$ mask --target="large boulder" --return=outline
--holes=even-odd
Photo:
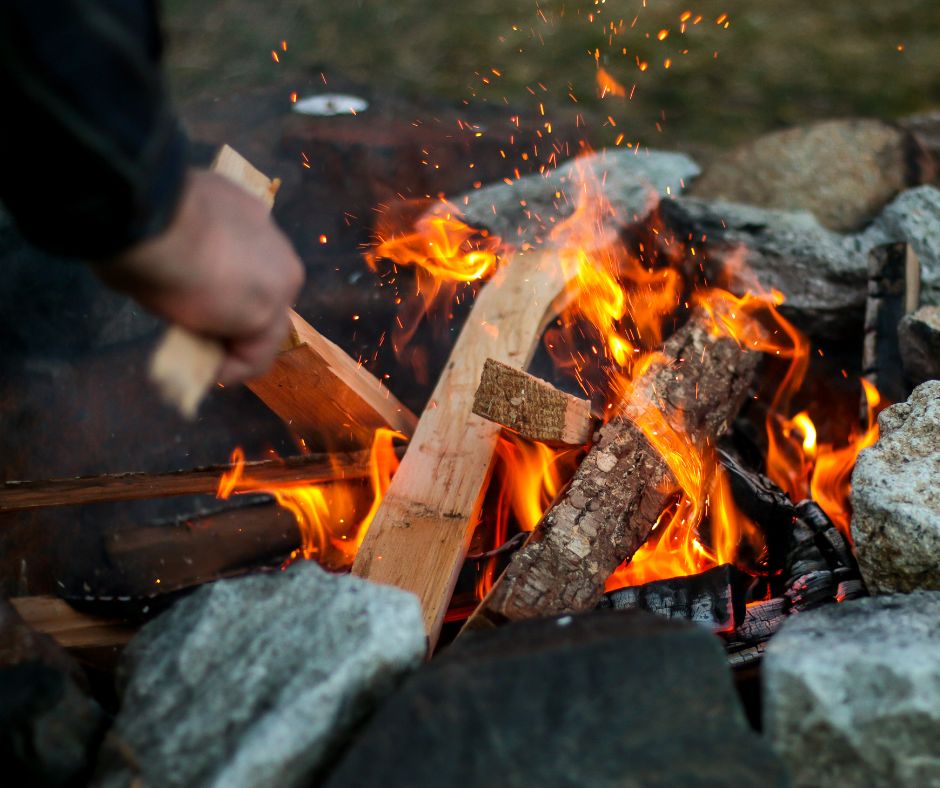
[[[610,149],[576,158],[542,175],[529,175],[509,183],[495,183],[456,198],[452,202],[462,211],[465,222],[486,228],[510,245],[534,244],[544,240],[552,230],[573,213],[583,195],[602,196],[617,220],[609,222],[612,228],[644,220],[657,206],[661,197],[681,192],[686,184],[700,172],[698,165],[685,154],[656,151],[644,151],[638,154],[628,150]]]
[[[771,640],[763,664],[765,736],[790,769],[796,786],[830,786],[867,788],[940,785],[940,592],[918,592],[908,595],[865,598],[828,606],[791,617]]]
[[[419,603],[411,594],[352,577],[330,575],[311,562],[301,562],[283,571],[207,585],[146,625],[128,646],[122,671],[124,678],[121,707],[99,769],[98,784],[110,786],[147,785],[174,786],[307,786],[376,702],[423,659],[426,644]]]
[[[915,385],[928,380],[940,379],[940,306],[924,306],[913,313],[905,316],[901,321],[898,328],[898,335],[900,352],[906,377]]]
[[[695,625],[664,620],[639,611],[601,611],[593,613],[514,623],[494,631],[470,633],[413,676],[378,711],[353,742],[327,781],[327,786],[382,786],[417,788],[456,785],[472,788],[487,786],[783,786],[787,780],[776,758],[746,724],[718,638]]]
[[[875,593],[907,592],[917,589],[940,589],[940,508],[938,494],[940,487],[940,381],[929,381],[916,388],[907,401],[888,407],[879,417],[880,437],[876,444],[860,453],[852,477],[852,528],[860,567],[869,590]]]
[[[851,119],[828,121],[769,134],[721,156],[711,163],[691,188],[691,194],[697,197],[722,200],[787,211],[809,211],[827,228],[841,232],[858,230],[877,215],[883,206],[901,190],[932,180],[935,170],[933,159],[916,137],[905,129],[876,120]]]

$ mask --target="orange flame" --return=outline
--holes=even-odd
[[[403,434],[381,427],[376,431],[370,453],[370,475],[368,488],[356,481],[338,481],[314,485],[301,482],[278,484],[253,479],[244,475],[245,456],[240,446],[233,451],[231,461],[235,467],[221,476],[217,490],[217,498],[227,499],[234,494],[262,492],[272,495],[280,506],[292,513],[299,528],[301,539],[300,548],[292,553],[290,559],[314,559],[330,568],[341,569],[350,565],[381,503],[399,463],[393,441],[406,439]],[[366,500],[370,501],[366,514],[358,516]]]
[[[626,96],[626,91],[623,85],[615,79],[602,67],[598,67],[596,74],[596,80],[600,98],[610,95],[620,97]]]

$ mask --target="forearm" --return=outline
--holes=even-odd
[[[25,235],[38,246],[68,256],[101,260],[162,232],[173,218],[185,177],[185,139],[169,104],[160,69],[160,36],[154,3],[142,0],[7,0],[0,4],[0,76],[7,112],[0,136],[0,197]]]

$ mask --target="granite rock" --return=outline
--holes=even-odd
[[[586,614],[512,623],[498,630],[469,633],[405,682],[383,705],[356,738],[326,782],[327,786],[375,785],[416,788],[458,785],[470,788],[493,786],[780,786],[788,784],[778,761],[745,721],[718,638],[695,625],[664,620],[640,611],[600,611]]]
[[[637,154],[629,150],[610,149],[577,158],[543,175],[529,175],[510,183],[495,183],[456,198],[452,202],[462,211],[464,220],[473,225],[484,227],[510,245],[535,244],[545,239],[552,229],[573,213],[583,186],[603,186],[604,198],[622,226],[645,219],[665,195],[679,193],[700,171],[698,165],[684,154],[646,150]]]
[[[928,380],[940,379],[940,306],[924,306],[915,312],[904,317],[898,326],[898,338],[905,375],[914,386]]]
[[[868,788],[939,785],[940,777],[940,593],[919,591],[913,594],[863,598],[821,608],[790,617],[769,643],[763,665],[765,737],[789,767],[796,786],[831,786]]]
[[[933,159],[916,136],[901,128],[878,120],[849,119],[827,121],[768,134],[723,155],[711,163],[689,191],[694,196],[707,199],[719,199],[773,209],[811,212],[824,227],[841,232],[857,231],[873,218],[890,199],[905,188],[931,181],[935,171]]]
[[[257,575],[205,586],[145,626],[128,646],[122,670],[124,678],[121,707],[99,767],[98,785],[127,786],[138,780],[150,786],[307,786],[376,702],[423,659],[426,644],[419,603],[412,594],[352,577],[330,575],[312,562],[300,562],[284,572]]]
[[[852,529],[860,567],[867,586],[872,593],[908,592],[917,589],[940,589],[940,445],[940,381],[929,381],[917,387],[906,402],[890,406],[879,416],[880,438],[876,444],[860,453],[852,477]]]

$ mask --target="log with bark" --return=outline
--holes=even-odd
[[[594,422],[589,401],[560,391],[550,384],[525,372],[492,359],[487,359],[474,397],[472,412],[528,439],[554,446],[567,447],[583,446],[589,442],[594,431]]]
[[[671,429],[681,429],[697,449],[712,445],[733,420],[748,391],[761,355],[743,350],[734,340],[712,335],[710,319],[700,309],[667,342],[662,353],[669,363],[654,364],[636,381],[621,404],[620,412],[600,430],[599,439],[580,466],[568,490],[541,520],[526,545],[515,556],[467,624],[467,628],[486,628],[511,620],[590,609],[600,600],[606,579],[646,541],[664,509],[674,500],[680,488],[665,459],[652,447],[635,422],[648,407],[658,409]]]

